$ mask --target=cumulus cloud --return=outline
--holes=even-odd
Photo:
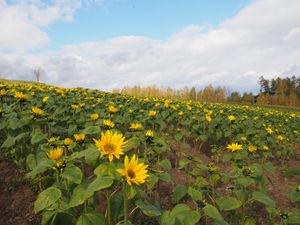
[[[147,85],[170,86],[176,88],[180,88],[186,85],[191,86],[203,87],[208,84],[228,86],[232,89],[242,91],[256,91],[258,77],[263,74],[267,79],[280,75],[284,76],[299,75],[300,71],[300,14],[300,5],[298,0],[255,0],[240,11],[237,15],[214,28],[195,24],[173,34],[165,41],[138,36],[127,36],[61,47],[59,51],[43,53],[38,55],[26,53],[21,54],[5,53],[0,54],[0,73],[8,78],[24,78],[25,75],[34,79],[28,70],[37,64],[43,67],[46,72],[41,79],[48,83],[70,87],[77,86],[95,88],[106,90],[127,85],[131,86],[137,84],[146,86]],[[46,42],[41,36],[39,46]],[[37,23],[30,23],[37,27],[42,26]],[[65,19],[60,12],[59,18]],[[46,21],[39,22],[45,24],[51,23]],[[3,48],[0,38],[0,49]]]
[[[0,0],[0,28],[1,32],[0,39],[0,49],[3,49],[15,51],[23,51],[35,48],[41,47],[48,43],[50,40],[47,34],[43,29],[44,28],[59,20],[65,21],[69,21],[73,20],[75,11],[81,6],[82,2],[78,0],[69,1],[65,0],[58,0],[47,2],[41,0],[23,1],[21,0],[8,3],[4,0]]]

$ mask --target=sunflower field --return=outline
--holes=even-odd
[[[285,112],[249,106],[199,102],[157,98],[139,97],[108,93],[88,89],[76,88],[67,89],[36,83],[0,80],[0,148],[1,157],[12,161],[21,169],[38,194],[34,206],[34,212],[41,215],[41,224],[46,225],[54,224],[99,225],[190,225],[201,224],[236,225],[275,224],[300,224],[300,114],[296,112]]]

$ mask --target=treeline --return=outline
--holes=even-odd
[[[258,95],[256,100],[257,104],[268,105],[275,105],[296,106],[300,106],[300,77],[295,78],[297,77],[294,76],[290,78],[289,77],[285,78],[279,78],[269,80],[264,78],[262,75],[259,80],[260,88],[260,94]]]
[[[165,88],[154,86],[143,87],[139,86],[129,87],[127,86],[121,89],[114,89],[113,92],[118,93],[136,96],[158,97],[179,99],[184,100],[206,101],[213,102],[223,102],[246,103],[253,103],[265,105],[277,105],[296,106],[300,106],[300,78],[293,77],[279,78],[268,80],[263,77],[259,77],[260,93],[255,95],[251,92],[245,92],[242,94],[235,91],[231,92],[224,87],[214,87],[210,84],[201,90],[198,90],[194,87],[186,87],[182,89]]]
[[[227,96],[228,95],[225,87],[213,87],[212,85],[208,85],[208,86],[198,92],[195,87],[190,88],[186,87],[182,89],[165,88],[154,86],[143,87],[139,86],[129,87],[125,87],[121,89],[114,89],[113,92],[118,93],[137,96],[161,97],[166,98],[171,98],[185,100],[205,101],[216,102],[226,102]]]

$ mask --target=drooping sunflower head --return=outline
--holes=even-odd
[[[117,170],[124,178],[128,184],[129,185],[131,186],[133,184],[139,185],[144,183],[148,177],[149,176],[147,168],[148,166],[143,163],[139,163],[138,158],[135,156],[137,155],[133,155],[131,159],[129,160],[128,156],[125,156],[124,164],[124,168],[123,168]]]
[[[105,131],[107,132],[101,134],[101,139],[99,140],[93,139],[101,154],[101,156],[107,156],[110,162],[111,161],[112,161],[114,157],[118,159],[121,157],[119,156],[124,154],[123,151],[126,143],[125,138],[123,135],[115,132],[115,133],[109,130]]]
[[[153,130],[147,130],[145,134],[146,138],[146,142],[149,144],[152,144],[154,139],[154,134]]]
[[[59,147],[58,148],[52,149],[47,155],[49,159],[53,160],[57,160],[61,158],[63,153],[63,149]]]

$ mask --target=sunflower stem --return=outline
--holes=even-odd
[[[124,220],[125,224],[127,223],[128,219],[128,204],[127,189],[127,185],[125,181],[124,180],[123,187],[123,192],[124,198],[123,196],[124,200]]]
[[[145,141],[144,146],[145,149],[144,150],[144,162],[147,163],[147,144]]]
[[[110,195],[109,191],[106,191],[106,196],[107,206],[106,213],[107,221],[108,225],[111,225],[111,206]]]
[[[60,184],[59,173],[60,172],[56,171],[56,180],[58,184],[59,186]]]

